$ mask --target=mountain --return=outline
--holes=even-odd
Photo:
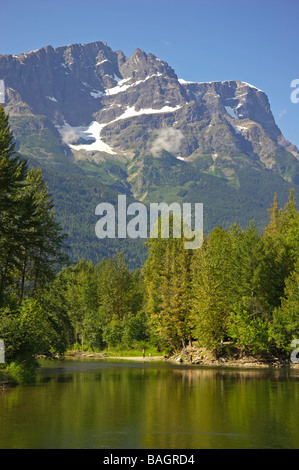
[[[73,260],[83,257],[97,261],[102,256],[123,250],[136,266],[144,260],[145,253],[142,240],[98,240],[94,233],[96,205],[101,201],[116,202],[118,194],[125,194],[131,199],[145,202],[204,202],[204,229],[209,232],[217,224],[227,227],[236,220],[243,228],[253,218],[260,229],[267,223],[267,212],[276,191],[281,205],[286,202],[290,186],[299,194],[299,153],[297,148],[285,139],[275,122],[266,94],[252,85],[241,81],[207,82],[189,82],[178,78],[174,70],[164,61],[139,49],[135,50],[131,57],[126,57],[122,51],[113,51],[106,43],[96,42],[88,44],[76,44],[55,48],[48,46],[25,54],[0,56],[0,78],[5,82],[5,104],[16,140],[18,150],[33,166],[41,166],[54,200],[58,219],[69,234]]]

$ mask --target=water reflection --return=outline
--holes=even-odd
[[[299,410],[299,373],[284,370],[241,370],[194,368],[175,366],[164,363],[135,363],[103,361],[65,361],[58,363],[44,363],[37,384],[29,387],[18,387],[0,396],[0,448],[154,448],[179,449],[206,448],[298,448],[297,418]]]

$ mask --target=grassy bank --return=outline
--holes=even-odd
[[[128,349],[121,347],[107,348],[103,350],[97,349],[92,350],[87,347],[85,348],[79,348],[75,344],[74,347],[68,350],[65,355],[67,356],[82,355],[80,356],[87,355],[101,357],[108,357],[106,358],[113,357],[143,357],[143,348],[137,348]],[[164,351],[158,351],[154,346],[148,346],[144,348],[145,352],[145,356],[148,357],[163,356],[168,354]]]

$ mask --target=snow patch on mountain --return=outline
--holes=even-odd
[[[247,127],[238,125],[239,126],[232,126],[237,134],[240,134],[242,130],[246,130],[248,129]]]
[[[56,98],[51,96],[46,96],[46,98],[54,102],[58,102]]]
[[[111,154],[116,154],[109,145],[102,141],[100,135],[103,128],[107,124],[100,124],[96,121],[92,121],[87,127],[82,126],[74,127],[65,122],[63,126],[56,126],[58,130],[62,137],[62,141],[71,148],[75,150],[97,151],[104,152]],[[75,145],[77,144],[73,143],[77,141],[81,138],[88,141],[92,140],[94,141],[91,143]]]
[[[164,106],[165,107],[159,109],[147,108],[140,109],[139,111],[136,111],[134,106],[130,107],[127,107],[125,112],[120,116],[111,122],[114,122],[120,120],[142,115],[147,114],[165,113],[174,112],[181,108],[183,106],[177,105],[176,107]]]
[[[227,113],[234,119],[238,118],[237,117],[237,115],[235,113],[234,107],[233,109],[231,106],[224,106]]]
[[[94,90],[90,92],[90,94],[92,97],[96,99],[102,97],[104,94],[105,96],[105,93],[101,91],[98,90]]]
[[[137,86],[141,83],[143,83],[151,78],[155,76],[159,76],[163,75],[161,73],[157,73],[146,77],[146,78],[142,80],[138,80],[133,83],[129,84],[126,83],[131,80],[133,79],[131,78],[121,79],[114,74],[115,78],[118,83],[118,85],[114,87],[107,89],[106,88],[105,94],[108,95],[114,95],[127,90],[128,88]]]
[[[183,85],[190,84],[197,84],[197,82],[187,81],[183,79],[178,79],[179,83]]]

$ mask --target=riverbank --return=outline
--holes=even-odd
[[[230,348],[224,345],[222,353],[217,355],[209,350],[203,348],[201,349],[193,347],[188,347],[181,351],[170,356],[167,360],[168,361],[175,364],[181,364],[196,365],[212,367],[219,367],[254,368],[299,368],[299,363],[292,363],[289,358],[283,357],[276,357],[270,354],[263,354],[249,355],[236,349]]]
[[[229,349],[224,347],[223,354],[216,356],[214,353],[203,348],[201,349],[194,347],[188,347],[178,352],[167,356],[163,355],[155,356],[149,356],[147,353],[144,358],[142,355],[138,356],[124,356],[120,355],[110,356],[106,353],[101,353],[82,351],[70,351],[64,356],[67,358],[85,358],[106,359],[149,362],[152,361],[163,361],[178,365],[217,367],[256,368],[299,368],[299,363],[293,363],[287,358],[281,358],[270,355],[247,355],[239,351]]]

